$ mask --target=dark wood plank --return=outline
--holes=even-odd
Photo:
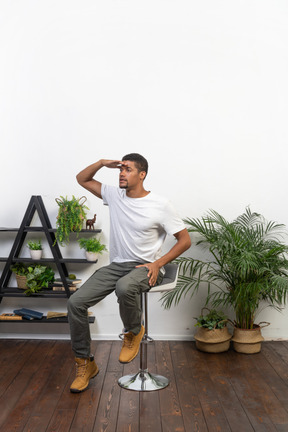
[[[116,340],[118,341],[113,341],[113,344],[112,344],[110,356],[107,360],[107,371],[110,372],[118,372],[120,377],[123,371],[123,364],[120,363],[118,359],[119,359],[119,356],[123,342],[120,340]]]
[[[30,363],[29,359],[33,354],[33,353],[38,347],[41,341],[32,341],[28,343],[22,341],[19,343],[16,342],[14,343],[10,341],[6,347],[2,345],[1,354],[1,361],[0,390],[0,396],[4,395],[3,394],[26,363]],[[13,362],[13,369],[10,367]]]
[[[37,403],[39,398],[49,384],[49,379],[55,370],[55,366],[59,366],[67,353],[67,348],[65,344],[54,343],[52,347],[44,357],[41,356],[41,351],[39,350],[39,356],[34,354],[22,369],[20,375],[22,379],[26,379],[27,384],[17,402],[11,411],[8,417],[2,426],[4,431],[20,431],[24,430],[25,426]]]
[[[8,424],[12,424],[16,421],[17,414],[14,415],[15,409],[17,412],[17,404],[21,405],[21,399],[27,388],[29,387],[34,375],[44,364],[49,353],[53,348],[56,342],[52,341],[45,341],[41,342],[31,341],[22,346],[20,353],[18,350],[18,346],[14,346],[15,350],[14,355],[15,361],[9,363],[9,372],[5,371],[7,379],[10,384],[9,386],[0,398],[1,409],[0,410],[0,431],[6,423],[6,428],[8,428]],[[39,391],[41,391],[43,383],[39,383]],[[33,402],[31,405],[31,409],[33,409]],[[19,412],[20,418],[21,416],[21,412]],[[13,351],[12,347],[9,348]]]
[[[279,357],[275,351],[275,345],[270,342],[265,343],[262,349],[262,355],[254,359],[253,364],[257,368],[263,379],[274,393],[281,403],[288,406],[288,395],[287,364]]]
[[[51,421],[48,426],[47,430],[44,432],[66,432],[70,430],[70,426],[72,423],[75,411],[72,409],[67,409],[63,410],[57,410]],[[41,428],[39,431],[40,432]]]
[[[211,354],[207,353],[205,357],[206,366],[215,391],[215,395],[219,400],[223,409],[231,430],[237,431],[240,426],[244,432],[253,432],[253,429],[245,411],[242,407],[240,402],[230,380],[230,368],[234,366],[229,362],[229,356],[224,354],[225,353]]]
[[[119,407],[120,399],[120,388],[118,384],[119,374],[118,372],[107,372],[104,381],[100,400],[93,430],[93,432],[115,432],[117,424],[118,411]]]
[[[94,353],[95,361],[99,369],[99,373],[94,379],[90,381],[88,389],[84,393],[73,395],[80,400],[69,432],[89,432],[93,430],[95,420],[101,395],[103,384],[107,369],[107,359],[110,355],[112,343],[111,341],[101,341],[96,343],[95,349],[90,351]]]
[[[218,430],[222,432],[230,432],[231,430],[221,403],[218,397],[218,395],[214,387],[214,384],[210,377],[208,368],[206,362],[207,357],[211,354],[201,352],[197,350],[194,343],[185,346],[187,354],[187,358],[190,359],[190,367],[192,371],[196,390],[203,412],[203,413],[208,430],[214,431]]]
[[[136,391],[132,391],[121,388],[120,395],[120,401],[116,432],[122,432],[139,431],[139,400],[140,394]],[[124,365],[122,375],[134,375],[138,373],[140,366],[140,358],[139,353],[136,358],[130,363]],[[120,378],[119,374],[117,378]]]
[[[139,432],[148,432],[161,431],[162,429],[160,411],[159,391],[153,392],[144,392],[140,393],[140,409],[139,415],[140,425]],[[156,373],[156,357],[155,342],[149,342],[147,348],[147,361],[148,371],[151,373]]]
[[[24,430],[31,432],[37,432],[44,429],[49,422],[62,396],[65,387],[73,366],[72,359],[72,355],[70,352],[70,344],[66,341],[58,341],[54,348],[55,355],[51,358],[50,365],[49,379],[40,395],[37,399],[29,419]]]
[[[260,354],[245,355],[230,351],[229,353],[233,367],[230,368],[231,382],[236,392],[240,402],[243,407],[252,426],[256,432],[269,431],[276,431],[276,429],[268,415],[262,403],[260,395],[256,392],[258,391],[255,375],[251,375],[250,370],[255,369],[253,366],[253,356],[257,356]]]
[[[277,430],[285,426],[288,431],[288,413],[279,400],[275,395],[275,394],[264,378],[259,371],[255,364],[257,363],[258,359],[261,359],[261,355],[257,354],[258,355],[251,355],[248,359],[244,358],[243,360],[249,361],[250,368],[246,368],[245,373],[246,378],[249,382],[250,388],[253,388],[254,393],[257,394],[257,398],[260,403],[274,425]],[[271,372],[266,371],[267,375]]]
[[[193,371],[190,365],[190,356],[191,352],[189,349],[189,355],[185,349],[185,343],[177,342],[170,342],[172,360],[174,373],[175,373],[176,383],[179,396],[179,401],[181,406],[185,430],[193,432],[206,432],[208,431],[200,402],[198,396],[197,388],[193,379]],[[186,343],[188,349],[189,343]]]
[[[170,350],[168,341],[157,341],[156,348],[156,363],[157,373],[166,377],[170,380],[169,386],[159,391],[160,411],[163,430],[168,432],[176,430],[178,432],[185,431],[181,408],[180,406],[177,389],[172,363]]]
[[[270,364],[285,384],[288,385],[288,344],[284,342],[269,342],[262,344],[262,353],[266,359]]]

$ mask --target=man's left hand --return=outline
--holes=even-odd
[[[149,279],[149,285],[152,287],[156,285],[160,267],[156,262],[152,262],[154,263],[147,263],[140,265],[136,266],[136,268],[142,267],[146,267],[148,270],[147,276]]]

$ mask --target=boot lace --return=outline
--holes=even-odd
[[[130,333],[124,334],[123,348],[124,347],[125,347],[129,349],[131,349],[133,347],[134,343],[134,334],[132,332],[128,332]]]
[[[84,362],[80,364],[76,363],[76,375],[77,379],[79,377],[84,377],[87,369],[87,361]]]

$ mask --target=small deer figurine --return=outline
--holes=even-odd
[[[94,231],[94,224],[96,221],[96,215],[95,213],[93,219],[87,219],[86,222],[86,228],[87,230],[89,226],[90,231],[92,228]]]

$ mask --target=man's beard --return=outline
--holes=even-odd
[[[128,187],[128,182],[124,180],[125,181],[120,182],[119,184],[119,188],[123,189],[127,189]]]

